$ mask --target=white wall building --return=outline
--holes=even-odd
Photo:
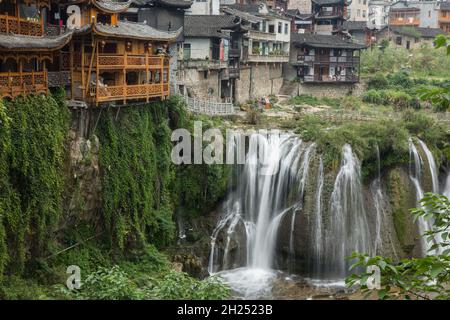
[[[188,10],[186,10],[186,14],[189,15],[219,15],[220,13],[220,0],[193,0],[192,7]]]
[[[348,11],[349,21],[368,21],[369,5],[369,0],[352,0],[350,5],[349,5],[347,9]]]
[[[392,2],[384,0],[370,0],[369,2],[368,27],[372,29],[380,29],[388,24],[388,20],[390,5],[391,7]]]

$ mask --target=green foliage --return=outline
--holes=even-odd
[[[412,214],[417,218],[428,219],[433,219],[433,229],[422,235],[433,245],[429,248],[438,254],[430,254],[423,258],[405,259],[396,264],[388,258],[378,256],[370,257],[365,254],[355,253],[349,258],[357,260],[350,269],[363,267],[366,271],[368,267],[375,267],[380,270],[380,286],[376,288],[368,287],[368,281],[373,272],[364,271],[360,274],[353,274],[345,280],[348,286],[360,285],[362,291],[368,294],[376,292],[379,299],[441,299],[446,300],[450,299],[450,243],[449,239],[450,219],[450,201],[443,195],[426,194],[421,201],[422,208],[412,210]],[[437,238],[441,240],[435,243]]]
[[[386,77],[381,73],[377,73],[372,77],[370,78],[367,84],[368,84],[368,89],[377,89],[375,90],[386,89],[389,85],[389,83]]]
[[[155,103],[140,108],[136,107],[127,109],[117,121],[113,119],[113,115],[109,113],[102,118],[97,131],[100,141],[100,149],[99,160],[103,173],[103,208],[102,212],[107,232],[113,246],[122,249],[127,245],[134,247],[144,245],[149,240],[159,244],[167,244],[174,236],[174,225],[172,219],[172,206],[168,188],[171,182],[170,165],[171,165],[170,154],[171,146],[168,120],[162,112],[166,110],[163,105]]]
[[[0,185],[2,201],[0,207],[0,270],[8,260],[11,273],[21,273],[27,261],[35,262],[37,258],[49,253],[49,248],[55,236],[54,232],[62,212],[62,194],[64,189],[63,164],[65,139],[68,127],[68,109],[52,97],[38,96],[27,97],[19,97],[12,101],[3,102],[7,108],[0,107],[0,121],[5,125],[0,131],[2,154],[0,161],[0,168],[2,176],[2,181]],[[6,243],[8,243],[8,255],[5,254]],[[27,238],[28,246],[24,245]]]
[[[222,283],[218,278],[211,277],[201,281],[196,280],[183,273],[172,271],[158,281],[157,281],[155,286],[151,291],[152,296],[158,299],[163,299],[202,300],[208,300],[213,299],[215,300],[227,298],[230,293],[229,288]]]
[[[331,168],[337,168],[340,162],[339,156],[343,145],[347,143],[351,145],[353,150],[363,162],[363,176],[369,176],[377,170],[376,163],[377,158],[376,151],[376,145],[380,146],[379,147],[382,160],[381,167],[388,166],[402,161],[407,155],[407,139],[409,135],[408,131],[397,122],[380,120],[381,121],[366,123],[348,123],[338,127],[331,127],[327,121],[314,116],[307,116],[299,122],[297,132],[303,139],[316,142],[318,149],[324,154],[324,166]]]
[[[296,105],[304,104],[312,106],[325,105],[331,106],[334,107],[339,107],[340,103],[340,99],[326,97],[318,98],[308,94],[301,94],[299,95],[291,98],[285,102],[285,103],[293,105],[298,104]]]

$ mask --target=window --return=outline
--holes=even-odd
[[[275,26],[273,25],[269,25],[269,27],[268,32],[271,33],[275,33]]]
[[[264,20],[262,23],[262,30],[260,31],[266,32],[267,28],[266,26],[267,22]]]
[[[284,32],[286,34],[288,34],[288,30],[289,26],[286,22]]]
[[[203,73],[204,79],[207,79],[208,77],[208,72],[206,69]]]
[[[366,17],[366,10],[363,10],[362,13],[362,17]]]
[[[280,21],[278,24],[278,33],[281,34],[282,32],[282,24]]]
[[[361,15],[361,10],[359,9],[357,9],[357,17],[360,17]]]
[[[429,10],[428,13],[428,17],[431,17],[431,10]]]
[[[397,45],[401,45],[402,43],[402,37],[396,37],[396,43]]]
[[[365,6],[367,4],[367,0],[364,0],[363,3]]]
[[[447,15],[447,11],[442,11],[442,17],[446,17]]]
[[[191,44],[187,43],[184,43],[184,48],[183,53],[184,53],[183,57],[184,55],[184,60],[189,60],[191,57]]]

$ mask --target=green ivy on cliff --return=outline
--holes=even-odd
[[[170,172],[170,130],[168,126],[167,109],[163,103],[153,103],[145,106],[124,109],[117,121],[112,113],[103,116],[97,131],[100,141],[100,150],[99,159],[102,170],[103,200],[103,215],[106,228],[112,245],[122,249],[128,245],[135,246],[140,246],[151,240],[159,244],[166,244],[171,240],[174,234],[174,225],[172,221],[172,206],[168,192],[171,177]]]
[[[0,183],[1,196],[0,207],[0,266],[4,266],[8,261],[11,271],[18,273],[22,271],[27,261],[32,261],[48,253],[48,247],[51,242],[62,212],[62,195],[64,187],[64,180],[62,167],[64,155],[64,144],[68,126],[68,110],[56,94],[55,98],[40,96],[19,97],[12,101],[4,101],[0,111],[0,117],[2,124],[0,131],[1,149],[0,168],[2,179]]]

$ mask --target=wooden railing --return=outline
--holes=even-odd
[[[48,76],[46,71],[41,72],[30,72],[0,73],[0,96],[13,98],[22,94],[35,93],[42,93],[46,94],[48,91]]]
[[[130,85],[105,86],[100,85],[97,87],[95,86],[91,87],[90,95],[95,98],[96,102],[118,101],[122,100],[125,101],[131,99],[147,99],[155,97],[163,97],[169,95],[169,83],[148,83],[150,84]]]
[[[306,82],[338,82],[336,83],[343,82],[358,82],[360,78],[356,75],[343,75],[339,76],[319,75],[305,75],[303,81]]]
[[[160,68],[165,65],[168,65],[168,60],[166,57],[158,55],[143,55],[121,54],[102,54],[102,53],[98,55],[98,67],[102,69],[121,69],[125,68],[138,69],[145,69],[147,65],[151,68]],[[74,54],[74,63],[77,67],[81,65],[81,53]],[[84,65],[86,68],[90,66],[91,60],[91,54],[86,54],[84,58]],[[94,63],[93,67],[95,68],[96,62],[94,58]]]
[[[0,33],[10,33],[23,35],[34,36],[43,36],[43,26],[42,22],[29,20],[22,18],[12,16],[4,15],[0,15]]]

